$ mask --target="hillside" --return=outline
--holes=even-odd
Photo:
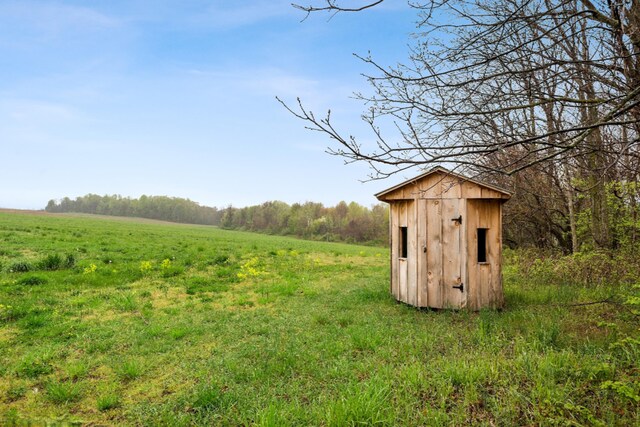
[[[0,212],[0,419],[3,423],[75,423],[109,425],[528,425],[551,424],[635,425],[640,421],[638,375],[639,345],[623,338],[637,333],[638,319],[621,301],[632,289],[616,283],[580,284],[578,274],[566,276],[576,281],[556,282],[558,269],[523,252],[507,252],[505,272],[506,310],[499,312],[483,311],[478,313],[418,310],[395,302],[388,293],[388,250],[381,248],[307,241],[217,229],[209,226],[145,223],[119,219]]]
[[[222,228],[229,229],[299,237],[316,240],[365,244],[374,244],[386,246],[388,235],[387,207],[382,204],[373,205],[369,208],[354,202],[347,203],[343,201],[334,206],[325,206],[321,203],[311,202],[289,204],[279,201],[269,201],[261,204],[239,208],[230,205],[222,209],[204,206],[188,199],[164,196],[142,196],[136,199],[117,195],[104,195],[89,194],[73,199],[67,197],[58,201],[50,199],[44,211],[51,213],[79,213],[109,216],[144,218],[179,223],[221,226]]]

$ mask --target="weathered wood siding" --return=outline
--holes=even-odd
[[[458,286],[465,281],[466,258],[466,235],[464,231],[464,223],[451,220],[464,215],[466,203],[464,199],[419,199],[418,204],[418,264],[417,269],[418,285],[418,301],[416,305],[420,307],[445,308],[461,308],[466,306],[467,302],[466,288],[462,292],[452,286]]]
[[[417,307],[429,307],[428,276],[428,251],[429,243],[427,239],[428,233],[428,229],[427,200],[423,199],[416,200],[417,206],[417,289]]]
[[[392,269],[391,278],[391,292],[398,300],[413,305],[417,305],[417,248],[416,205],[415,201],[402,201],[392,204],[390,211],[391,219],[390,223],[391,231],[391,265]],[[401,238],[400,227],[407,227],[407,258],[402,258],[400,252]]]
[[[446,308],[466,308],[477,310],[483,307],[503,307],[503,297],[501,271],[501,216],[502,204],[511,195],[491,186],[486,186],[440,169],[378,194],[379,199],[390,203],[391,277],[391,292],[397,300],[419,307]],[[478,262],[478,228],[486,229],[486,262]],[[407,227],[407,257],[401,257],[401,227]],[[462,216],[462,221],[454,220]]]
[[[492,189],[480,186],[476,183],[440,172],[437,172],[410,182],[404,186],[384,194],[380,199],[389,202],[396,200],[427,199],[455,198],[474,199],[508,199],[508,195]]]
[[[426,241],[427,253],[426,261],[427,263],[427,279],[426,277],[428,307],[438,308],[443,306],[443,297],[442,290],[443,284],[442,241],[442,200],[426,200],[427,211],[427,215],[422,221],[426,221],[427,227]]]
[[[467,200],[467,236],[469,252],[467,259],[467,266],[468,276],[467,281],[469,289],[469,308],[477,310],[483,307],[499,308],[503,306],[503,294],[501,274],[502,243],[501,234],[501,203],[496,200]],[[486,229],[486,262],[478,263],[478,245],[477,232],[478,228]]]
[[[463,281],[463,266],[464,262],[462,250],[463,246],[464,234],[462,231],[463,225],[451,219],[458,218],[462,213],[460,207],[462,200],[458,199],[443,199],[442,218],[442,260],[443,266],[441,291],[443,298],[443,308],[460,308],[466,305],[466,298],[463,298],[465,291],[462,292],[452,286],[459,286]]]

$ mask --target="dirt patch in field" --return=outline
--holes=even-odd
[[[56,215],[47,212],[43,210],[24,210],[16,209],[4,208],[0,208],[0,213],[24,214],[35,215],[52,215],[50,216]]]
[[[0,329],[0,343],[2,344],[6,344],[10,342],[17,334],[17,332],[15,328],[11,328],[6,326]]]

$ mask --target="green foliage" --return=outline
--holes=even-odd
[[[29,276],[21,277],[21,278],[17,280],[17,283],[21,285],[32,286],[43,285],[47,283],[48,282],[48,278],[44,276],[38,275],[31,275]]]
[[[67,254],[64,261],[64,267],[67,268],[74,268],[76,264],[76,258],[74,254],[70,253],[71,254]]]
[[[166,278],[170,278],[175,277],[182,275],[185,271],[184,267],[178,266],[173,266],[173,265],[162,269],[161,272],[162,277]]]
[[[196,276],[191,278],[187,279],[186,286],[186,293],[192,295],[201,292],[210,292],[215,293],[228,291],[230,287],[229,283],[223,281],[213,280],[209,278]]]
[[[119,378],[124,381],[131,381],[136,379],[142,375],[143,371],[143,365],[139,361],[135,360],[128,360],[116,366],[115,370]]]
[[[609,380],[602,383],[601,386],[602,389],[609,389],[614,391],[618,395],[628,400],[637,404],[640,404],[640,382],[636,382],[632,384],[627,382],[617,381],[611,381]]]
[[[605,187],[606,195],[606,216],[608,220],[607,228],[611,236],[612,247],[627,251],[634,251],[640,249],[640,205],[637,200],[640,190],[638,182],[630,181],[613,181],[606,183]],[[588,204],[577,215],[578,234],[583,250],[593,250],[597,245],[593,238],[593,213]],[[590,184],[578,180],[575,184],[586,189]],[[589,199],[588,193],[584,192],[579,194],[579,199]]]
[[[22,399],[27,393],[28,389],[24,384],[20,383],[18,384],[14,384],[10,386],[7,390],[6,394],[6,398],[9,402],[13,402]]]
[[[53,371],[53,367],[50,362],[51,356],[47,353],[42,353],[38,352],[37,354],[32,353],[25,355],[19,360],[15,370],[19,377],[34,379],[50,373]]]
[[[75,255],[70,254],[64,257],[57,253],[47,254],[47,255],[35,263],[25,260],[16,261],[10,264],[8,268],[9,272],[23,273],[35,270],[52,271],[68,268],[73,268],[75,265]]]
[[[220,224],[223,228],[241,230],[264,232],[272,234],[291,235],[318,240],[356,242],[374,244],[385,244],[388,240],[388,208],[382,204],[374,205],[369,209],[354,202],[350,203],[341,202],[334,207],[326,207],[319,203],[309,202],[302,204],[296,203],[292,205],[277,201],[272,201],[259,205],[242,208],[227,207],[221,211],[222,215]]]
[[[118,293],[112,297],[113,306],[118,310],[123,311],[127,311],[131,312],[136,311],[139,307],[139,303],[137,297],[133,294],[129,292],[125,292],[121,293]]]
[[[289,235],[327,241],[340,241],[376,244],[385,244],[388,239],[388,208],[381,204],[373,206],[369,209],[358,204],[341,202],[334,207],[326,207],[319,203],[309,202],[291,205],[278,201],[271,201],[258,205],[241,208],[228,207],[220,210],[216,208],[201,206],[195,202],[185,199],[162,196],[142,196],[138,199],[124,198],[118,195],[102,195],[89,194],[72,200],[67,198],[58,201],[50,200],[45,208],[46,212],[69,212],[145,218],[183,223],[213,225],[229,229],[254,231],[272,234]],[[77,233],[77,238],[83,234]]]
[[[640,247],[640,207],[638,201],[638,196],[640,193],[640,187],[638,181],[614,181],[607,184],[607,206],[609,210],[610,227],[613,235],[616,246],[623,248],[636,249]]]
[[[13,306],[8,305],[0,304],[0,321],[9,321],[14,319],[14,313]]]
[[[35,329],[43,327],[48,325],[51,321],[51,314],[49,311],[41,309],[35,309],[30,311],[21,319],[20,324],[23,328],[28,329]]]
[[[332,426],[356,426],[360,425],[377,426],[394,425],[391,409],[388,404],[389,391],[385,386],[368,384],[365,386],[358,387],[353,391],[349,391],[347,395],[330,406],[327,416],[327,425]]]
[[[50,200],[45,208],[46,212],[72,212],[105,215],[136,217],[183,223],[217,225],[220,219],[220,212],[215,208],[201,206],[197,203],[187,199],[162,196],[142,196],[138,199],[124,198],[119,195],[109,195],[101,196],[93,194],[88,194],[73,200],[66,198],[58,201]]]
[[[75,383],[62,381],[51,381],[46,386],[46,394],[48,399],[52,402],[58,404],[64,404],[77,401],[82,397],[82,387],[79,383]]]
[[[20,273],[32,271],[34,269],[33,265],[29,262],[24,260],[19,260],[9,265],[8,270],[10,272]]]
[[[64,265],[64,261],[63,257],[56,253],[50,254],[38,262],[38,269],[43,270],[51,271],[60,269]]]
[[[226,391],[214,384],[210,384],[197,388],[191,400],[191,406],[195,412],[215,412],[229,410],[233,405],[235,399]]]
[[[502,181],[505,188],[516,187],[513,197],[504,207],[504,241],[511,247],[528,248],[532,247],[566,253],[578,252],[589,253],[595,250],[623,252],[630,255],[640,250],[640,186],[637,178],[631,170],[618,170],[611,174],[595,174],[587,170],[568,170],[563,167],[558,168],[538,165],[517,173],[513,178]],[[610,180],[615,175],[618,180]]]
[[[72,381],[77,381],[86,377],[89,373],[90,367],[89,362],[84,360],[78,361],[73,361],[68,364],[65,369],[66,374],[68,378]]]
[[[534,283],[540,285],[552,283],[561,284],[570,284],[589,287],[612,285],[627,286],[640,280],[640,258],[631,256],[625,252],[602,251],[580,252],[571,255],[565,256],[528,249],[516,251],[505,250],[504,255],[518,272],[520,279],[528,278],[527,283]],[[509,275],[508,264],[504,273]]]
[[[15,427],[24,425],[25,423],[20,417],[17,410],[15,408],[11,408],[0,414],[0,421],[5,425],[9,427]]]
[[[226,264],[229,260],[229,255],[225,254],[218,254],[211,260],[211,264],[216,265],[221,265]]]
[[[638,362],[640,359],[640,336],[636,333],[640,332],[638,327],[634,336],[627,336],[618,340],[610,345],[613,355],[621,366],[637,371]],[[617,395],[635,404],[640,404],[640,380],[636,375],[629,378],[623,378],[619,380],[609,380],[602,382],[601,388],[607,390],[611,390]],[[630,290],[627,298],[625,304],[631,307],[631,311],[635,316],[639,316],[640,304],[640,285],[634,285]]]
[[[99,411],[106,411],[110,410],[115,409],[121,406],[121,402],[120,397],[117,393],[113,391],[108,392],[99,396],[96,401],[96,406]]]
[[[625,304],[630,307],[631,310],[634,315],[639,316],[640,314],[640,280],[638,280],[638,284],[636,284],[631,287],[626,299]]]

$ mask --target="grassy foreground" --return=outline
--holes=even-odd
[[[505,268],[506,309],[501,312],[484,311],[477,313],[418,310],[395,302],[388,293],[388,253],[386,249],[314,242],[220,230],[214,228],[98,218],[0,213],[0,424],[187,425],[539,425],[639,425],[639,345],[625,336],[637,336],[638,318],[623,306],[608,304],[572,305],[602,299],[628,291],[601,283],[591,286],[549,283],[519,271],[514,262]]]

